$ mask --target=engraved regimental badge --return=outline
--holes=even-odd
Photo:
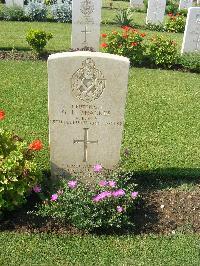
[[[106,85],[106,82],[103,75],[101,71],[96,68],[95,63],[90,57],[82,62],[82,67],[75,72],[72,76],[72,92],[75,97],[88,103],[97,99],[100,97],[104,90]]]
[[[85,16],[89,16],[93,13],[94,9],[94,2],[91,0],[84,0],[82,1],[81,1],[80,5],[80,9],[81,13]]]

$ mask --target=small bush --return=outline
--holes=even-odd
[[[179,64],[184,68],[193,72],[200,73],[200,54],[199,52],[196,52],[192,53],[186,53],[181,55],[179,59]]]
[[[134,227],[133,216],[135,205],[139,198],[137,191],[134,191],[136,185],[131,183],[131,178],[127,176],[119,176],[114,174],[111,179],[106,180],[103,176],[97,176],[96,179],[100,181],[92,187],[82,183],[73,178],[68,181],[64,180],[62,181],[60,186],[54,191],[52,195],[49,195],[42,206],[39,206],[37,214],[48,217],[59,219],[76,227],[76,228],[91,231],[98,229],[104,230],[117,229],[126,229]],[[99,167],[100,165],[95,166]]]
[[[153,24],[149,23],[147,24],[146,24],[145,28],[152,31],[165,32],[165,28],[164,28],[163,24],[159,23],[161,24]]]
[[[53,19],[58,22],[71,22],[72,20],[72,6],[71,1],[65,1],[64,3],[60,4],[53,4],[51,7],[51,11]]]
[[[40,181],[40,177],[39,170],[35,161],[34,156],[34,151],[42,149],[42,143],[38,140],[34,142],[28,146],[26,142],[22,140],[11,132],[0,128],[0,211],[8,210],[12,210],[19,206],[25,202],[27,196],[35,185]],[[0,120],[4,119],[5,115],[4,111],[0,109]]]
[[[162,36],[154,36],[150,41],[148,44],[147,54],[147,58],[150,64],[152,64],[160,67],[169,68],[176,64],[177,62],[178,54],[177,50],[177,46],[176,42]]]
[[[132,13],[131,9],[123,9],[118,11],[114,20],[115,22],[116,23],[121,26],[130,26],[132,22],[133,16],[133,11]]]
[[[40,55],[44,53],[44,48],[46,45],[48,40],[49,40],[54,37],[53,36],[51,33],[46,33],[45,31],[41,30],[36,30],[30,29],[26,36],[26,40],[28,43],[37,54]]]
[[[29,21],[45,21],[47,18],[47,8],[45,4],[37,2],[29,2],[27,6],[25,8],[25,15]]]
[[[171,14],[176,15],[178,12],[178,6],[179,6],[177,1],[173,0],[169,0],[171,1],[167,1],[166,9],[166,13],[169,14]]]
[[[132,65],[141,65],[143,61],[145,48],[144,43],[144,39],[146,35],[145,33],[141,33],[131,27],[125,26],[122,31],[119,32],[115,31],[107,35],[108,34],[102,34],[102,37],[106,40],[101,45],[104,51],[112,54],[116,54],[124,56],[129,58],[131,62]]]
[[[185,17],[182,15],[177,14],[176,16],[171,15],[173,14],[168,14],[168,21],[166,22],[165,27],[166,31],[171,32],[176,32],[176,33],[180,32],[180,33],[184,32],[185,26]]]
[[[2,9],[1,14],[2,19],[10,21],[21,21],[25,20],[25,16],[23,8],[19,6],[15,6],[7,7],[6,6]]]

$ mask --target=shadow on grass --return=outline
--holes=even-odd
[[[27,47],[20,47],[16,46],[12,47],[11,46],[9,47],[0,47],[0,51],[20,51],[24,52],[27,51],[31,51],[31,49]]]

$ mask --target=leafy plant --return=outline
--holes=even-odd
[[[195,52],[193,53],[185,53],[180,56],[179,60],[179,64],[186,69],[191,71],[193,72],[200,73],[200,54],[199,52]]]
[[[167,0],[166,11],[167,14],[171,14],[176,15],[178,12],[178,2],[174,0],[169,0],[168,2]]]
[[[171,32],[184,32],[185,26],[185,17],[182,15],[177,14],[176,16],[171,15],[173,14],[168,14],[168,21],[166,22],[165,27],[166,31]]]
[[[40,150],[42,147],[41,141],[37,140],[32,143],[28,147],[27,143],[17,136],[10,132],[0,127],[0,211],[8,210],[12,210],[24,203],[28,194],[32,190],[33,186],[39,182],[41,177],[40,178],[39,170],[35,161],[34,157],[34,151]],[[5,117],[5,112],[2,110],[0,110],[0,120],[3,120]]]
[[[149,62],[149,63],[160,67],[169,68],[177,63],[178,54],[177,50],[177,46],[176,42],[164,37],[165,36],[154,36],[150,41],[148,44],[147,55]]]
[[[72,5],[71,1],[65,1],[64,3],[60,4],[53,4],[51,7],[51,12],[54,20],[58,22],[71,22],[72,18]]]
[[[30,29],[32,30],[29,30],[26,36],[26,40],[28,43],[37,54],[40,55],[43,53],[44,53],[44,48],[46,45],[48,40],[49,40],[54,37],[53,36],[51,33],[46,33],[45,31],[41,30],[36,30]]]
[[[5,6],[1,11],[1,15],[2,19],[12,21],[21,21],[25,20],[25,16],[23,8],[19,6],[14,6],[16,5],[8,7]]]
[[[27,6],[25,8],[25,16],[26,16],[28,20],[33,21],[42,21],[46,20],[47,16],[47,8],[45,4],[38,2],[29,2]]]
[[[48,196],[48,198],[38,209],[37,214],[43,216],[47,216],[60,219],[80,229],[91,231],[98,229],[104,230],[122,228],[123,229],[135,226],[132,217],[135,207],[135,205],[139,198],[137,191],[134,191],[136,185],[131,183],[130,177],[125,175],[121,176],[114,174],[111,178],[106,180],[101,174],[97,173],[97,179],[99,182],[92,187],[80,182],[73,178],[67,181],[62,179],[61,184],[53,194]],[[94,168],[96,172],[101,172],[101,165],[95,165]]]
[[[123,9],[118,11],[114,20],[115,22],[116,23],[120,25],[121,26],[130,26],[132,22],[133,17],[133,13],[131,9],[130,8],[128,9]]]
[[[101,45],[104,51],[112,54],[116,54],[124,56],[129,58],[131,62],[132,65],[139,65],[143,62],[145,47],[144,43],[144,39],[146,35],[145,33],[141,33],[135,29],[132,28],[127,26],[124,26],[122,31],[119,32],[115,31],[107,35],[108,34],[102,34],[102,37],[106,40]]]

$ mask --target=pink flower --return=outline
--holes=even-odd
[[[37,185],[33,187],[33,191],[36,193],[40,193],[42,190],[40,185]]]
[[[56,201],[58,198],[58,194],[53,194],[51,197],[51,201]]]
[[[100,172],[102,169],[102,165],[98,164],[96,164],[96,166],[95,164],[93,168],[94,172]]]
[[[112,193],[113,196],[116,197],[120,197],[125,195],[125,191],[122,189],[118,189],[120,190],[117,190],[113,192]]]
[[[131,196],[134,200],[138,195],[138,192],[132,192],[131,195]]]
[[[77,181],[73,180],[69,181],[68,184],[69,188],[74,189],[72,188],[76,188],[77,184]]]
[[[93,198],[94,203],[95,202],[100,202],[98,201],[104,200],[104,199],[112,196],[112,193],[108,191],[103,191],[105,192],[102,192],[94,197]]]
[[[102,180],[99,182],[99,186],[102,187],[109,185],[108,184],[108,182],[104,180]]]
[[[116,186],[116,182],[111,180],[112,181],[108,181],[108,185],[113,188],[114,187]]]
[[[119,206],[117,206],[117,212],[118,212],[120,213],[124,211],[123,207]]]

